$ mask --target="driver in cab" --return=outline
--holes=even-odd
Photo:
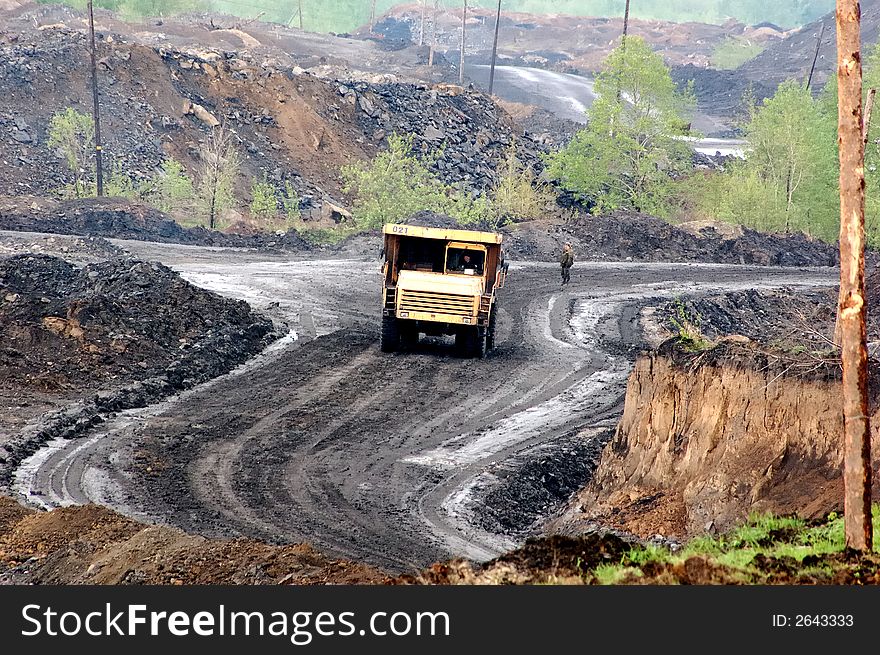
[[[468,274],[481,274],[480,267],[474,256],[467,252],[464,252],[459,260],[458,265],[453,269],[457,272],[462,272]]]

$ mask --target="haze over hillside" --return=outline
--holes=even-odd
[[[125,16],[136,17],[160,15],[190,11],[216,11],[251,18],[261,14],[261,19],[298,26],[297,8],[302,4],[304,29],[318,31],[347,32],[369,22],[370,0],[289,0],[95,0],[95,5],[116,11]],[[721,23],[730,18],[748,24],[770,22],[784,28],[796,27],[811,22],[834,8],[833,0],[779,0],[769,3],[762,0],[678,0],[672,3],[667,0],[637,0],[631,3],[631,15],[636,18]],[[541,14],[568,14],[576,16],[620,16],[624,13],[625,0],[503,0],[503,10]],[[376,12],[380,15],[395,5],[408,4],[397,0],[376,0]],[[458,9],[462,4],[461,0],[437,0],[440,8]],[[469,0],[468,6],[486,8],[495,6],[495,0]],[[63,4],[84,8],[87,0],[69,0]],[[426,0],[430,6],[434,0]]]

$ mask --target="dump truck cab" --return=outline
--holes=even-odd
[[[382,351],[389,352],[415,345],[421,335],[455,335],[457,348],[465,355],[482,357],[494,347],[497,310],[497,291],[505,285],[507,269],[502,246],[502,235],[490,232],[396,224],[386,224],[384,228],[383,305],[380,343]]]

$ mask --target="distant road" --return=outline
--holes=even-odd
[[[510,101],[540,106],[560,117],[580,123],[586,123],[585,111],[596,97],[593,88],[593,81],[586,77],[527,67],[503,66],[496,66],[493,90],[495,95]],[[468,75],[478,85],[488,88],[490,65],[473,65],[466,68]]]
[[[499,97],[509,101],[539,106],[561,118],[584,124],[586,120],[585,112],[596,97],[593,80],[585,76],[562,73],[532,67],[496,66],[493,93]],[[741,140],[731,139],[709,138],[694,141],[694,150],[710,155],[717,154],[742,156],[745,142]],[[466,69],[468,76],[479,86],[487,90],[490,71],[490,65],[469,65]],[[720,128],[711,118],[697,115],[694,119],[693,128],[707,135]]]

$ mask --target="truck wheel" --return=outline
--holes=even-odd
[[[466,357],[477,357],[481,358],[486,355],[487,347],[487,330],[483,327],[469,327],[462,329],[456,336],[456,345],[461,352]]]
[[[382,352],[394,352],[400,347],[400,329],[398,319],[393,316],[383,316],[382,320],[380,336],[380,348]]]
[[[400,345],[405,349],[413,349],[417,346],[419,339],[419,333],[417,324],[413,321],[403,321],[399,327],[400,341]]]
[[[488,352],[495,348],[496,328],[496,321],[497,311],[495,307],[493,307],[490,315],[486,339],[487,343],[486,347]]]

